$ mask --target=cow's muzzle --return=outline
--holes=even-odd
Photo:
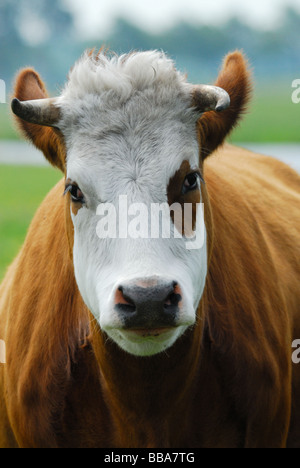
[[[122,324],[124,329],[130,330],[134,330],[142,335],[145,333],[145,335],[157,332],[159,333],[165,329],[176,327],[182,299],[182,295],[180,287],[176,281],[165,281],[155,278],[148,278],[143,280],[124,282],[118,286],[115,295],[115,309]]]

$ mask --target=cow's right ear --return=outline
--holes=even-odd
[[[24,136],[31,140],[36,147],[43,152],[47,160],[54,166],[65,172],[65,165],[66,155],[63,137],[56,125],[60,116],[60,109],[55,104],[56,98],[49,99],[45,86],[37,72],[33,69],[27,68],[20,71],[16,79],[14,94],[14,98],[12,101],[12,109],[19,127]]]

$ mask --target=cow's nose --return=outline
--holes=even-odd
[[[124,327],[130,329],[153,329],[173,327],[176,326],[176,322],[182,297],[180,288],[176,281],[169,282],[149,279],[136,282],[122,283],[117,289],[115,296],[115,308]]]

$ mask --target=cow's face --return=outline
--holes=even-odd
[[[204,287],[207,268],[206,237],[201,204],[201,174],[198,164],[198,151],[195,130],[195,123],[181,122],[179,117],[167,120],[161,107],[152,112],[151,105],[143,103],[143,116],[134,114],[134,107],[129,110],[123,109],[124,126],[118,121],[118,131],[110,130],[94,139],[79,127],[72,132],[69,140],[66,188],[69,192],[71,218],[74,226],[74,247],[73,254],[76,279],[84,300],[103,330],[124,349],[138,355],[154,354],[168,348],[195,320],[195,312]],[[189,203],[194,212],[194,226],[198,220],[197,248],[189,249],[189,239],[173,224],[171,214],[175,220],[176,213],[164,210],[175,202],[179,213],[184,202]],[[97,126],[100,130],[107,121],[99,114]]]
[[[56,118],[52,125],[58,127],[63,137],[65,152],[66,196],[68,232],[75,231],[71,241],[76,280],[83,299],[103,331],[125,351],[140,356],[149,356],[166,350],[195,322],[198,305],[203,292],[207,271],[207,232],[203,204],[207,198],[202,165],[199,161],[199,136],[196,125],[203,112],[210,109],[223,110],[229,105],[228,94],[218,88],[208,87],[197,88],[189,86],[165,56],[156,52],[132,54],[124,57],[110,59],[101,55],[95,58],[87,55],[75,65],[62,96],[48,106],[43,124],[50,125],[49,120]],[[26,121],[38,123],[27,114],[33,111],[27,103]],[[20,116],[19,103],[15,102],[15,111]]]
[[[65,102],[64,115],[60,128],[65,136],[67,153],[66,190],[70,203],[71,220],[74,226],[74,244],[73,255],[76,279],[84,301],[106,334],[128,352],[143,356],[158,353],[170,347],[195,321],[197,307],[204,288],[207,269],[206,233],[201,202],[201,193],[204,183],[199,158],[196,124],[199,114],[192,107],[191,89],[185,89],[170,62],[162,59],[157,53],[137,58],[129,73],[124,63],[120,83],[112,84],[108,91],[101,90],[101,81],[96,86],[92,100],[84,94],[71,109],[67,109],[69,95],[74,95],[74,78],[85,64],[77,65],[62,98]],[[117,67],[107,64],[114,73]],[[137,73],[144,73],[145,77],[135,77]]]

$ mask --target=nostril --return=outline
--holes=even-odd
[[[173,287],[173,291],[169,293],[169,294],[165,300],[164,303],[164,309],[167,310],[176,307],[178,307],[179,303],[180,302],[182,298],[180,292],[181,292],[177,282],[175,281],[173,281],[172,285]]]
[[[164,303],[164,308],[167,309],[178,307],[179,302],[181,301],[181,297],[180,294],[176,294],[174,291],[173,293],[169,294]]]
[[[124,288],[120,285],[116,294],[115,301],[116,305],[118,309],[125,313],[134,313],[136,310],[136,306],[133,301],[129,297],[124,294]]]

